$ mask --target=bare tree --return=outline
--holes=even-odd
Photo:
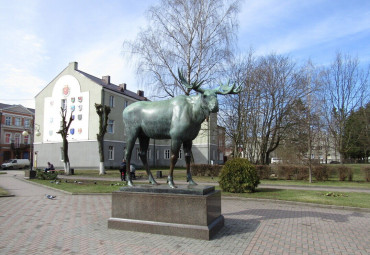
[[[330,66],[323,69],[321,78],[321,82],[325,89],[325,102],[324,107],[329,130],[336,146],[336,151],[339,151],[342,163],[344,162],[348,140],[346,140],[344,134],[346,122],[351,112],[356,110],[363,105],[365,99],[369,97],[369,67],[365,70],[360,67],[358,59],[349,55],[342,55],[341,53],[337,53],[334,61]]]
[[[223,118],[229,118],[225,122],[226,128],[234,141],[238,150],[243,152],[243,156],[247,158],[252,162],[262,164],[268,164],[272,153],[286,136],[287,132],[294,124],[289,118],[289,114],[295,106],[296,101],[306,96],[309,90],[305,76],[301,69],[297,68],[293,62],[287,57],[279,55],[272,54],[265,57],[261,57],[254,61],[251,57],[248,61],[243,61],[239,67],[241,72],[233,73],[237,76],[233,76],[236,81],[240,81],[243,85],[243,91],[239,95],[235,96],[235,100],[229,100],[230,107],[226,108],[226,114],[223,114]]]
[[[100,161],[99,170],[99,174],[102,175],[106,173],[105,171],[104,164],[104,135],[106,134],[107,130],[108,120],[108,116],[112,109],[108,106],[100,104],[95,104],[96,111],[99,117],[99,133],[97,134],[97,138],[99,149]]]
[[[66,115],[67,113],[67,108],[65,108],[61,107],[61,117],[62,117],[60,129],[57,133],[58,133],[62,136],[63,144],[63,154],[64,166],[64,170],[66,175],[70,175],[72,174],[70,166],[69,158],[68,153],[68,140],[67,140],[69,128],[73,120],[72,113],[72,111],[69,119],[67,123]]]
[[[174,97],[179,94],[189,94],[191,90],[182,85],[177,76],[177,69],[184,70],[186,80],[190,83],[202,80],[205,84],[209,84],[222,75],[225,64],[232,56],[233,47],[236,37],[237,21],[236,16],[240,9],[239,6],[240,0],[185,0],[181,1],[173,0],[161,0],[159,4],[151,6],[148,11],[148,26],[140,31],[134,41],[125,41],[123,45],[124,51],[129,51],[130,55],[138,57],[137,64],[137,72],[147,78],[148,83],[158,95]]]

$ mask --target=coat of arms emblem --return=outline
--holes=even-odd
[[[69,95],[70,91],[70,89],[68,85],[65,85],[62,92],[65,97],[67,97]]]
[[[74,135],[75,131],[74,127],[73,129],[72,127],[70,130],[71,135]]]
[[[72,104],[71,109],[72,112],[75,111],[75,105],[73,105]]]
[[[71,102],[74,103],[75,101],[75,97],[71,97]]]
[[[82,128],[79,128],[78,131],[79,134],[83,133],[82,132]]]
[[[82,114],[79,114],[78,116],[78,120],[82,120]]]
[[[80,104],[83,100],[83,97],[81,96],[82,97],[78,97],[78,102],[80,102]]]
[[[81,111],[82,111],[83,106],[81,105],[78,106],[80,112]]]

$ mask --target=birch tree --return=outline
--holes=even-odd
[[[165,97],[173,97],[180,94],[189,94],[191,90],[182,85],[177,75],[177,69],[183,70],[186,80],[190,83],[203,80],[205,85],[209,85],[223,75],[227,62],[232,58],[238,23],[236,17],[240,9],[240,0],[234,0],[161,0],[158,4],[151,6],[147,12],[148,25],[140,31],[134,41],[127,41],[123,42],[124,52],[137,59],[137,73],[146,80],[147,84],[157,95]]]

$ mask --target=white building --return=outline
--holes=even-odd
[[[96,137],[99,129],[99,118],[96,112],[95,103],[111,106],[111,112],[109,118],[108,131],[104,138],[105,168],[117,168],[122,160],[125,148],[125,138],[123,130],[122,111],[130,104],[137,101],[147,100],[144,96],[144,92],[140,90],[135,93],[127,89],[126,84],[115,85],[110,82],[110,76],[96,77],[79,70],[77,62],[72,62],[41,91],[35,96],[35,123],[40,126],[41,136],[34,136],[34,146],[36,166],[42,168],[50,162],[60,169],[63,165],[62,156],[62,137],[56,132],[60,129],[61,117],[61,107],[66,108],[68,119],[71,113],[74,118],[70,128],[68,137],[69,145],[69,156],[71,167],[79,169],[99,169],[99,158],[98,145]],[[203,124],[204,128],[193,142],[193,152],[195,163],[205,163],[217,161],[220,154],[218,146],[217,115],[215,114],[210,117],[210,121]],[[169,140],[152,140],[148,153],[148,161],[151,166],[169,166],[170,151]],[[139,147],[137,142],[132,158],[132,164],[142,165],[137,152]],[[177,166],[185,166],[184,156],[181,151]]]

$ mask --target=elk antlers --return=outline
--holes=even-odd
[[[219,88],[214,90],[216,94],[220,94],[224,95],[229,94],[237,94],[241,92],[242,88],[241,86],[235,88],[235,84],[234,84],[231,86],[229,86],[230,81],[229,80],[227,84],[221,84]],[[204,94],[205,90],[200,88],[204,81],[198,82],[200,83],[194,82],[190,84],[189,83],[185,78],[184,79],[183,73],[179,68],[178,71],[179,78],[181,82],[186,88],[191,89]]]
[[[189,83],[184,77],[182,71],[181,72],[179,68],[178,71],[179,78],[182,84],[189,89],[192,89],[198,92],[203,93],[204,93],[205,90],[201,89],[200,87],[203,83],[205,81],[201,81],[201,82],[197,84],[197,82],[194,82],[190,84]]]
[[[216,90],[216,94],[220,94],[224,95],[229,94],[237,94],[241,92],[242,88],[241,86],[235,88],[235,83],[231,86],[229,86],[230,81],[229,80],[227,84],[221,84],[219,88],[217,89]]]

